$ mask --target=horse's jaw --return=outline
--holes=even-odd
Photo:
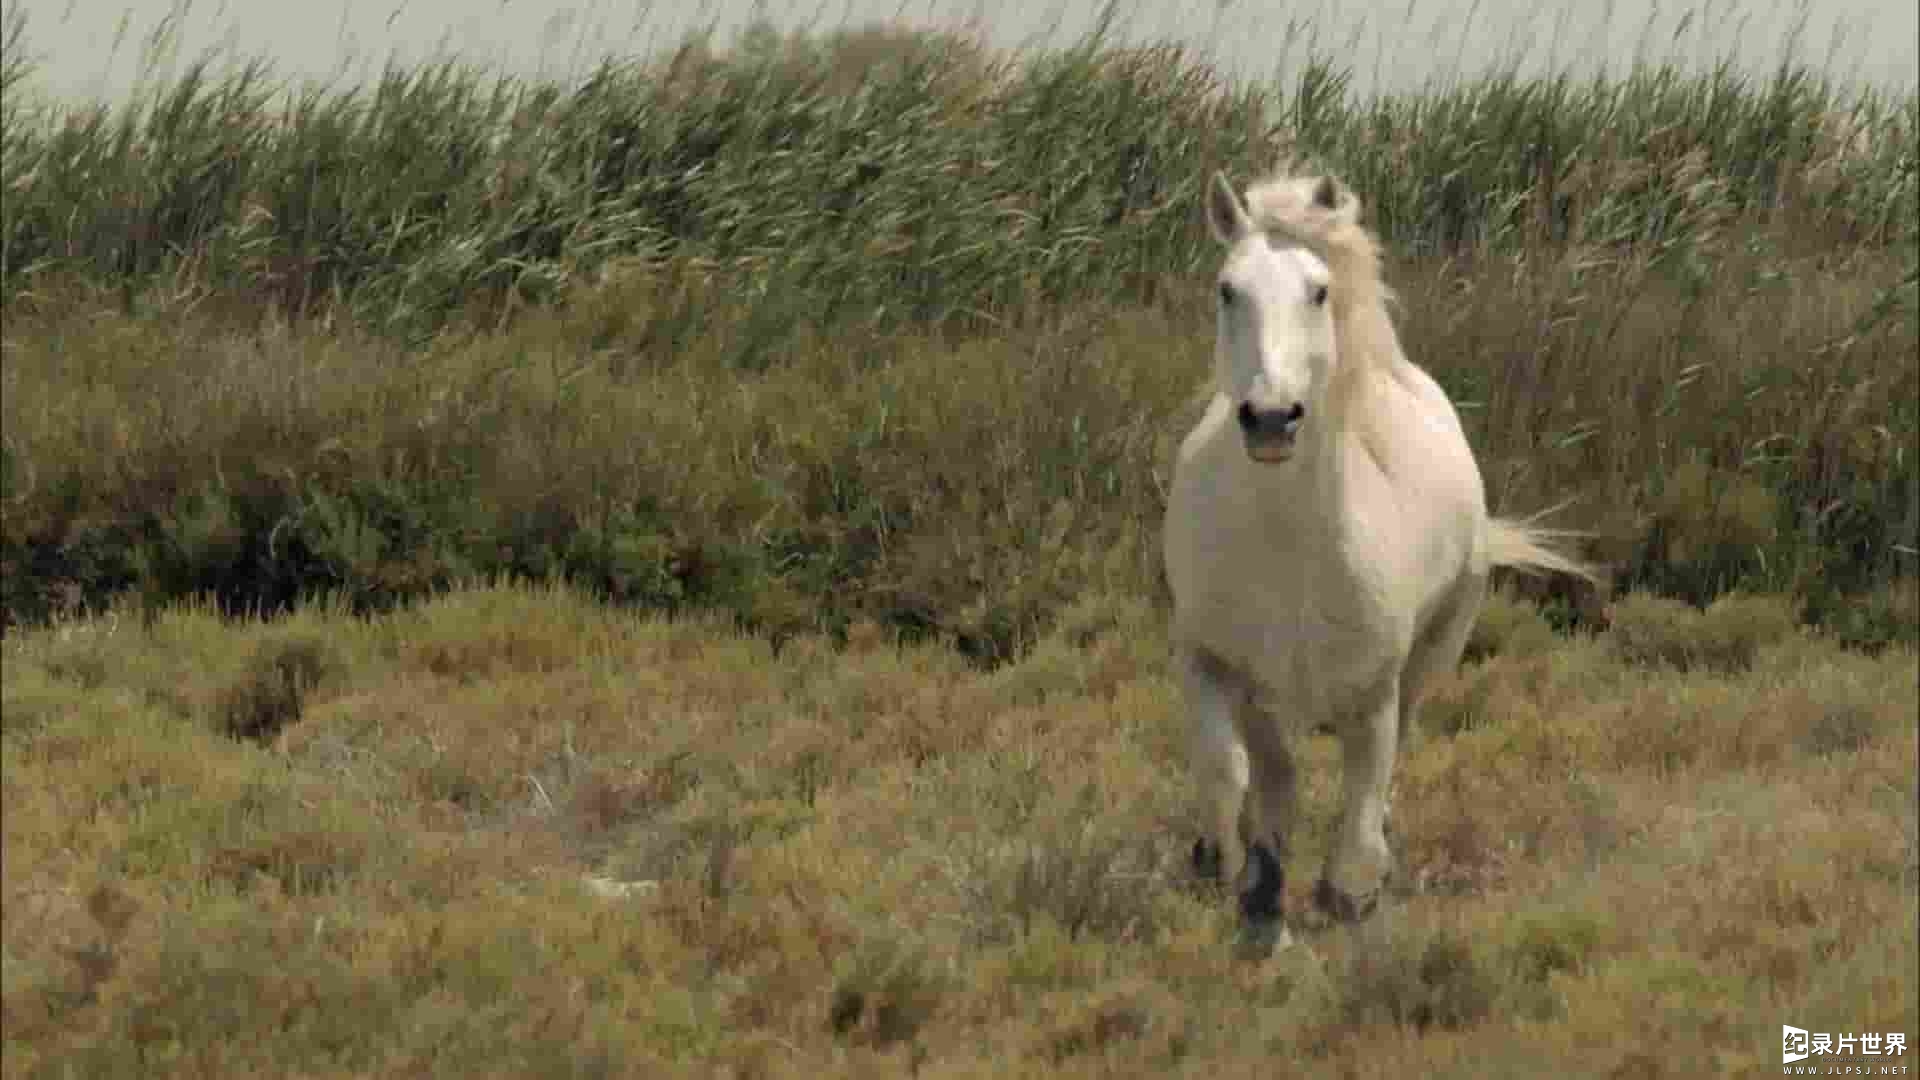
[[[1281,441],[1236,439],[1241,445],[1227,452],[1236,460],[1230,471],[1240,478],[1246,496],[1270,507],[1272,512],[1297,520],[1306,508],[1339,508],[1345,478],[1340,441],[1323,428],[1302,430],[1296,438]],[[1323,517],[1317,509],[1308,516]]]
[[[1284,443],[1274,442],[1256,442],[1249,440],[1246,446],[1248,460],[1261,465],[1275,465],[1287,463],[1292,460],[1295,454],[1295,448],[1291,439]]]
[[[1241,441],[1248,460],[1258,465],[1274,465],[1286,463],[1294,459],[1301,448],[1301,442],[1296,429],[1290,428],[1286,430],[1241,430]]]
[[[1251,434],[1241,431],[1239,440],[1247,463],[1262,473],[1310,473],[1316,471],[1327,460],[1334,447],[1333,441],[1327,437],[1327,431],[1323,426],[1318,428],[1303,428],[1296,432]],[[1276,467],[1287,466],[1284,470]]]

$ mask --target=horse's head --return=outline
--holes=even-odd
[[[1227,251],[1217,284],[1218,325],[1215,366],[1216,389],[1232,401],[1249,457],[1261,463],[1284,462],[1292,456],[1301,427],[1316,421],[1338,359],[1333,307],[1329,302],[1333,273],[1317,253],[1289,232],[1256,218],[1222,174],[1214,173],[1209,189],[1206,214],[1211,231]],[[1287,194],[1301,205],[1292,209],[1312,214],[1346,212],[1344,195],[1331,180],[1320,180]]]

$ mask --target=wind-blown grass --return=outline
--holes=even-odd
[[[1817,73],[1792,65],[1756,82],[1725,66],[1698,75],[1651,64],[1616,82],[1490,75],[1412,96],[1354,100],[1331,60],[1310,56],[1292,85],[1233,85],[1181,49],[1086,46],[1016,59],[947,33],[870,30],[784,37],[762,27],[725,53],[696,38],[666,59],[605,66],[574,88],[494,77],[452,64],[388,72],[368,88],[283,90],[260,65],[217,79],[202,62],[133,107],[6,117],[6,294],[63,274],[141,290],[158,280],[255,294],[299,311],[337,300],[368,323],[426,334],[473,305],[536,301],[611,259],[639,259],[755,291],[763,332],[852,320],[972,325],[1036,303],[1151,299],[1164,277],[1190,273],[1209,254],[1188,213],[1197,178],[1210,166],[1263,164],[1281,143],[1322,157],[1361,190],[1393,249],[1415,255],[1565,247],[1662,259],[1715,251],[1725,225],[1769,225],[1819,247],[1901,249],[1915,238],[1916,101],[1842,94]],[[9,78],[28,78],[17,41]]]

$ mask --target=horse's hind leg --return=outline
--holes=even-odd
[[[1484,602],[1488,578],[1484,573],[1465,573],[1458,581],[1415,642],[1404,667],[1400,682],[1398,724],[1401,754],[1417,745],[1421,738],[1418,720],[1418,707],[1432,679],[1457,667]],[[1390,793],[1384,829],[1390,836],[1394,827]]]
[[[1189,718],[1189,769],[1197,788],[1202,834],[1193,847],[1195,870],[1229,884],[1237,882],[1244,868],[1246,855],[1241,825],[1249,782],[1249,759],[1235,724],[1235,708],[1244,694],[1240,682],[1218,662],[1191,649],[1181,648],[1176,658]]]
[[[1487,574],[1464,574],[1451,591],[1446,602],[1416,641],[1402,674],[1400,719],[1403,740],[1414,738],[1418,734],[1411,730],[1416,721],[1415,711],[1428,683],[1436,676],[1451,670],[1458,665],[1484,602],[1487,582]]]
[[[1385,836],[1389,789],[1397,750],[1401,700],[1398,674],[1376,689],[1367,706],[1350,717],[1340,732],[1344,755],[1344,805],[1336,845],[1313,897],[1317,906],[1340,921],[1354,921],[1369,915],[1376,905],[1392,858]]]

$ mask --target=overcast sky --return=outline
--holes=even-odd
[[[515,0],[28,0],[26,45],[39,62],[34,87],[61,98],[121,97],[138,84],[146,43],[158,29],[172,28],[181,58],[218,50],[242,57],[266,57],[287,78],[356,78],[395,56],[406,61],[452,52],[512,72],[566,77],[606,55],[636,55],[676,43],[691,29],[711,25],[725,34],[762,12],[780,25],[838,25],[880,19],[981,26],[998,45],[1065,43],[1090,28],[1099,0],[720,0],[716,3],[632,0],[539,3]],[[1121,0],[1121,37],[1136,41],[1173,38],[1205,51],[1232,74],[1267,78],[1302,54],[1305,37],[1288,29],[1305,27],[1322,51],[1350,62],[1358,90],[1409,88],[1431,79],[1517,59],[1524,69],[1557,66],[1588,72],[1597,64],[1622,65],[1637,54],[1706,60],[1729,53],[1759,71],[1776,62],[1796,20],[1806,18],[1799,55],[1851,83],[1906,91],[1920,78],[1920,2],[1907,0],[1683,0],[1297,0]],[[4,0],[9,19],[22,0]]]

